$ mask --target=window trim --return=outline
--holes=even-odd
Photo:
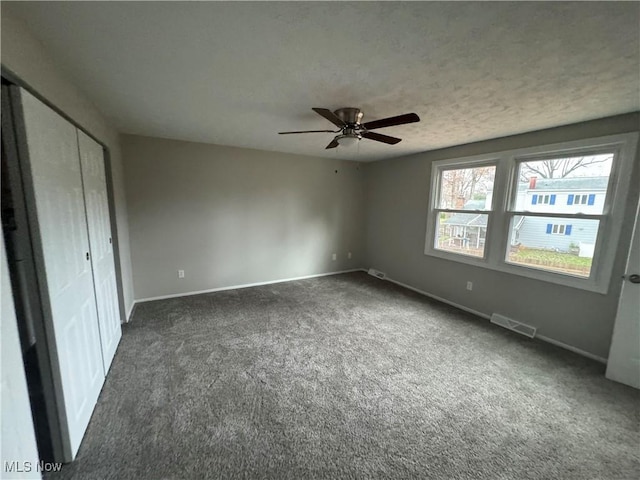
[[[516,149],[479,155],[447,159],[432,162],[424,254],[430,256],[543,281],[605,294],[609,291],[618,242],[621,234],[624,213],[639,136],[637,132],[626,133]],[[578,156],[586,153],[595,154],[604,152],[615,153],[602,214],[583,214],[518,211],[514,210],[518,184],[518,170],[520,162],[549,159],[561,156]],[[590,276],[586,278],[506,262],[508,250],[511,218],[519,213],[533,216],[556,217],[564,219],[595,219],[600,220]],[[488,214],[484,256],[476,257],[435,249],[437,213],[443,209],[436,208],[440,189],[441,171],[456,168],[473,168],[492,164],[496,166],[491,210],[483,211],[469,210],[464,213],[479,213]]]
[[[483,214],[487,215],[487,228],[484,240],[484,245],[486,246],[488,239],[489,226],[492,221],[492,215],[496,209],[495,197],[492,197],[491,206],[490,210],[470,210],[439,207],[440,202],[441,182],[441,175],[438,175],[436,182],[436,189],[433,196],[432,209],[435,217],[434,230],[435,231],[439,213],[452,213]],[[493,159],[485,159],[477,162],[470,168],[478,168],[495,166],[497,176],[498,166],[497,160]],[[454,254],[468,258],[485,260],[487,255],[487,249],[485,246],[482,257],[460,253]],[[455,161],[452,161],[439,171],[457,170],[460,169]],[[436,248],[436,242],[434,238],[432,247],[434,251],[443,252],[447,251]],[[469,168],[468,166],[463,168]],[[495,176],[494,183],[495,185]]]

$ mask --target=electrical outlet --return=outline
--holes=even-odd
[[[473,282],[469,281],[467,281],[466,288],[467,290],[472,291],[473,289]]]
[[[332,255],[332,260],[335,261],[337,260],[337,255],[338,254],[334,253]]]
[[[348,252],[348,259],[351,259],[352,257],[352,253],[350,252]]]
[[[185,278],[185,271],[183,270],[178,270],[178,278],[182,279]]]

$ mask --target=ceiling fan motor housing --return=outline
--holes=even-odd
[[[363,114],[358,108],[342,108],[334,111],[335,115],[343,121],[349,127],[353,127],[360,124]]]
[[[360,123],[364,113],[357,108],[351,108],[347,107],[336,110],[334,112],[337,117],[345,123],[345,125],[342,130],[341,134],[335,137],[335,141],[342,145],[352,144],[352,143],[362,139],[362,136],[357,132],[362,129]]]

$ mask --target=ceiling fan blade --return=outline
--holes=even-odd
[[[335,138],[324,148],[326,149],[330,149],[338,147],[339,144],[336,138]]]
[[[322,108],[313,108],[311,109],[331,122],[338,127],[343,128],[346,124],[330,110]]]
[[[297,131],[277,132],[282,135],[285,134],[290,134],[311,133],[337,133],[340,131],[324,130],[312,130],[308,131]]]
[[[380,134],[373,132],[361,132],[362,137],[373,140],[393,145],[400,143],[401,139],[394,137],[389,136]]]
[[[409,113],[403,115],[395,116],[369,122],[363,124],[363,127],[368,130],[370,130],[404,124],[416,122],[421,121],[418,115],[414,113]]]

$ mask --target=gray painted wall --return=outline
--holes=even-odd
[[[595,121],[413,155],[369,164],[365,170],[367,215],[366,226],[366,254],[367,266],[381,270],[391,278],[487,315],[497,312],[538,327],[538,333],[601,357],[607,358],[621,284],[620,279],[628,250],[640,183],[637,155],[631,189],[626,206],[626,219],[614,267],[613,278],[608,294],[604,295],[544,282],[424,255],[426,222],[432,161],[626,132],[638,131],[640,120],[639,114],[629,114]],[[465,287],[468,280],[475,282],[473,291],[467,291]]]
[[[360,163],[146,137],[123,135],[121,139],[124,159],[135,298],[140,299],[359,268],[363,266],[364,202],[363,167]],[[185,269],[185,279],[178,279],[177,269]],[[331,260],[334,252],[338,255],[337,261]],[[352,259],[347,258],[348,251],[353,253]]]

